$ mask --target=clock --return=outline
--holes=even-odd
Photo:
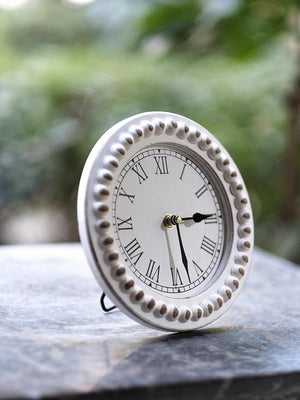
[[[216,138],[201,125],[183,116],[165,112],[147,112],[123,120],[107,131],[96,143],[85,164],[80,182],[78,194],[78,220],[80,237],[87,259],[97,281],[110,300],[122,311],[135,320],[149,327],[170,331],[187,331],[202,327],[216,320],[232,305],[242,288],[249,270],[254,241],[253,220],[249,197],[240,172],[229,154]]]

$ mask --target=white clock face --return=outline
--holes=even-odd
[[[216,179],[207,169],[195,154],[188,154],[180,147],[163,145],[148,147],[139,152],[126,163],[118,178],[113,197],[112,212],[115,237],[121,255],[128,268],[148,290],[156,291],[169,297],[189,297],[204,290],[207,285],[214,277],[220,266],[220,261],[224,259],[224,246],[226,231],[224,226],[230,220],[228,210],[225,210],[226,205],[221,203],[220,194],[217,194]],[[176,223],[174,217],[181,217],[180,223]],[[173,223],[165,224],[173,218]]]

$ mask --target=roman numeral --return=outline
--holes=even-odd
[[[192,260],[197,276],[198,276],[202,275],[203,271],[199,266],[194,260]]]
[[[127,194],[125,190],[121,187],[119,194],[120,196],[124,196],[128,198],[131,203],[133,203],[133,201],[135,197],[135,195]]]
[[[117,223],[118,229],[119,231],[124,230],[132,230],[133,228],[132,223],[132,219],[130,216],[129,218],[124,220],[118,217],[117,218]]]
[[[169,174],[167,160],[167,156],[157,156],[159,157],[154,156],[154,159],[156,163],[156,174]]]
[[[143,252],[138,250],[142,249],[141,248],[136,238],[135,238],[124,247],[127,253],[132,262],[133,261],[134,264],[135,266],[143,254]]]
[[[179,272],[177,268],[171,268],[171,270],[172,282],[173,286],[183,285],[182,279]]]
[[[213,255],[215,250],[216,244],[217,243],[205,236],[204,237],[201,245],[201,249],[202,249],[208,253],[208,254]]]
[[[145,181],[148,177],[139,161],[135,166],[132,167],[132,171],[134,171],[138,177],[139,183],[140,184]]]
[[[198,199],[207,191],[207,188],[204,184],[199,190],[195,192],[195,194]]]
[[[216,214],[213,214],[213,215],[205,219],[204,222],[206,224],[212,224],[217,223],[217,218]]]
[[[159,282],[160,266],[161,265],[156,266],[156,264],[154,260],[150,259],[148,267],[146,272],[146,276],[151,279],[157,282],[157,283]]]
[[[185,169],[187,164],[184,164],[181,174],[179,179],[182,180]]]

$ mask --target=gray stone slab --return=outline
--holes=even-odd
[[[23,246],[7,246],[0,248],[0,399],[13,398],[46,398],[156,399],[300,399],[300,268],[287,261],[256,249],[252,267],[244,289],[233,307],[220,319],[208,327],[195,332],[180,334],[166,334],[143,327],[117,311],[106,315],[101,312],[99,305],[100,290],[89,269],[79,244],[62,244],[58,245]]]

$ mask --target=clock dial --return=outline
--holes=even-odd
[[[170,297],[188,297],[197,292],[204,290],[209,281],[213,279],[220,264],[223,254],[225,235],[224,222],[225,204],[221,203],[220,194],[217,195],[216,177],[200,161],[196,154],[188,154],[180,147],[157,146],[147,148],[134,155],[123,168],[118,178],[114,191],[112,213],[116,240],[124,261],[131,271],[139,280],[141,284],[155,291],[163,293]]]

